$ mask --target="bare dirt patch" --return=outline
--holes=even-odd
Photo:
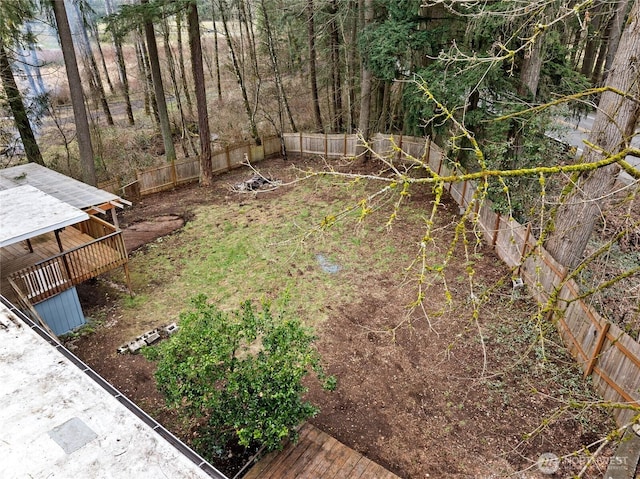
[[[453,300],[448,306],[442,286],[437,280],[426,292],[425,310],[410,311],[408,307],[416,298],[416,279],[398,280],[414,255],[424,232],[424,222],[400,222],[391,231],[382,230],[388,251],[367,251],[366,237],[358,235],[357,227],[345,240],[344,250],[364,251],[363,267],[327,271],[314,264],[291,263],[288,267],[288,281],[319,280],[327,283],[345,281],[356,294],[345,298],[340,291],[325,299],[322,313],[327,317],[317,326],[318,346],[329,373],[338,376],[338,390],[328,394],[311,382],[309,396],[322,410],[312,423],[404,478],[445,477],[459,478],[504,477],[526,469],[523,477],[541,477],[534,463],[541,453],[567,454],[606,434],[613,425],[609,417],[591,409],[571,411],[554,416],[571,399],[594,400],[582,383],[580,372],[556,340],[552,327],[543,325],[547,339],[542,353],[535,340],[540,332],[530,320],[536,306],[526,298],[512,298],[509,274],[488,246],[477,246],[467,262],[460,244],[455,248],[453,260],[443,273]],[[140,334],[151,325],[127,311],[126,302],[136,302],[104,287],[111,298],[86,312],[99,320],[94,332],[71,339],[70,345],[81,358],[143,408],[190,443],[190,431],[182,429],[173,412],[166,409],[153,380],[154,365],[140,356],[118,355],[115,350],[135,332]],[[122,215],[121,223],[126,229],[150,218],[167,216],[189,218],[194,214],[207,215],[200,207],[212,205],[228,209],[229,221],[214,221],[200,234],[237,235],[252,225],[291,219],[277,209],[278,199],[292,190],[284,188],[258,194],[233,192],[230,187],[254,174],[246,168],[219,177],[211,188],[187,187],[148,197]],[[157,270],[139,271],[139,297],[168,294],[165,283],[179,276],[190,257],[206,259],[207,253],[189,244],[189,237],[178,230],[170,239],[139,250],[141,268],[153,258],[162,258]],[[434,258],[446,254],[453,235],[457,206],[447,203],[439,215]],[[287,180],[296,175],[290,163],[277,158],[259,165],[266,175]],[[495,287],[479,309],[466,281],[469,266],[476,270],[475,288]],[[428,209],[433,199],[429,191],[414,191],[408,200],[410,207]],[[331,201],[331,193],[320,189],[299,200],[301,211],[313,202]],[[390,256],[397,259],[397,270],[379,271],[376,264]],[[220,267],[233,268],[235,263],[224,257]],[[154,319],[159,324],[173,318],[170,313]],[[376,165],[351,165],[365,172]],[[301,167],[312,164],[311,160],[295,160]],[[578,472],[562,470],[560,478]],[[593,471],[584,477],[598,477],[601,471]],[[323,251],[333,265],[332,251]]]
[[[129,254],[144,245],[169,234],[183,226],[185,222],[184,216],[173,214],[163,214],[152,218],[128,225],[123,231],[124,240]]]

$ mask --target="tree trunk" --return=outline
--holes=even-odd
[[[211,4],[212,14],[212,18],[214,37],[214,53],[216,72],[216,79],[217,93],[218,101],[222,100],[221,78],[220,71],[219,53],[218,34],[215,13],[215,0],[212,0]]]
[[[84,50],[83,55],[88,63],[88,69],[93,81],[99,101],[101,105],[106,118],[107,124],[112,126],[114,123],[112,116],[106,97],[106,95],[96,60],[92,50],[87,30],[87,21],[80,11],[78,5],[74,4],[76,12],[77,26],[80,35],[82,47],[80,51]]]
[[[256,144],[260,145],[261,141],[255,121],[255,116],[250,105],[244,79],[232,41],[228,26],[228,22],[226,14],[227,9],[224,0],[219,0],[219,9],[227,42],[231,57],[234,71],[239,86],[241,90],[243,100],[243,104],[249,120],[251,135],[256,143]]]
[[[244,27],[248,44],[249,57],[254,73],[255,78],[260,82],[260,73],[258,65],[258,59],[253,24],[253,17],[251,7],[251,3],[239,0],[237,2],[237,7],[239,12],[240,28]]]
[[[368,141],[370,133],[369,129],[370,125],[371,98],[372,90],[372,76],[371,72],[367,66],[364,58],[362,63],[361,80],[360,111],[358,129],[363,138]],[[373,0],[364,0],[364,26],[365,28],[372,22],[374,13],[373,4]]]
[[[176,159],[176,153],[172,138],[170,123],[167,110],[165,95],[161,73],[157,46],[153,24],[150,19],[146,19],[144,26],[145,34],[149,56],[149,60],[151,73],[157,106],[161,132],[165,149],[166,160],[173,163]],[[149,0],[141,0],[141,4],[147,4]]]
[[[347,53],[346,63],[347,69],[346,73],[347,81],[347,87],[348,91],[346,96],[348,101],[347,110],[348,114],[347,123],[347,133],[351,134],[356,126],[356,83],[358,75],[359,66],[357,60],[358,17],[358,0],[349,0],[348,5],[350,14],[348,23],[349,39],[346,49]]]
[[[608,48],[603,71],[603,82],[606,83],[608,73],[611,68],[616,53],[619,45],[622,28],[623,23],[628,6],[630,0],[618,0],[612,20],[611,29],[609,37]]]
[[[269,53],[273,69],[280,107],[281,109],[284,108],[292,131],[296,132],[297,130],[289,105],[284,89],[279,69],[269,20],[267,11],[264,0],[260,0],[260,4],[262,11],[264,23],[264,27],[266,34]],[[283,125],[281,125],[281,130],[283,130]]]
[[[574,33],[576,34],[573,39],[570,59],[570,63],[576,71],[580,62],[580,57],[583,49],[582,48],[584,38],[583,38],[586,34],[586,29],[576,28]]]
[[[602,71],[606,56],[608,48],[611,28],[611,22],[609,22],[603,34],[598,53],[596,61],[592,72],[591,81],[592,85],[597,86],[600,84],[602,77]]]
[[[374,83],[373,94],[372,94],[374,102],[372,109],[371,118],[373,119],[372,126],[376,132],[381,130],[379,123],[380,118],[382,114],[383,109],[385,85],[385,80],[377,79]]]
[[[182,88],[184,93],[188,111],[191,116],[193,116],[193,103],[192,101],[187,78],[184,57],[184,53],[182,37],[182,24],[181,17],[182,13],[178,12],[176,15],[177,41],[178,47],[178,62]]]
[[[531,47],[531,49],[524,58],[520,74],[520,85],[518,90],[518,94],[523,97],[527,97],[533,100],[536,98],[543,58],[543,52],[544,34],[540,34]]]
[[[640,116],[640,105],[637,101],[640,96],[640,32],[640,2],[636,2],[632,8],[607,80],[607,85],[629,95],[625,97],[609,91],[603,93],[600,100],[597,114],[589,138],[590,142],[599,147],[598,151],[588,147],[582,157],[582,162],[593,162],[604,158],[608,155],[617,153],[628,145]],[[573,270],[580,262],[587,244],[602,209],[602,203],[612,191],[619,168],[617,163],[598,169],[582,177],[558,210],[553,230],[546,245],[547,250],[562,264]]]
[[[309,53],[310,83],[312,98],[312,107],[314,115],[314,121],[316,132],[322,132],[323,130],[320,108],[317,81],[316,53],[315,40],[315,34],[314,7],[313,0],[307,0],[307,14],[308,36]]]
[[[144,110],[146,115],[151,115],[151,100],[150,83],[148,80],[148,74],[144,54],[146,47],[142,45],[142,38],[136,31],[135,47],[138,70],[139,75],[142,81],[144,100]]]
[[[71,32],[65,7],[64,0],[50,0],[53,10],[66,69],[76,127],[76,132],[82,169],[82,178],[85,183],[96,186],[96,176],[94,158],[90,130],[83,98],[82,85],[76,59]]]
[[[189,43],[191,59],[192,71],[194,79],[200,141],[200,184],[203,186],[210,186],[213,181],[213,177],[211,153],[211,139],[208,114],[202,54],[199,20],[197,6],[195,0],[188,4],[188,13],[187,18]]]
[[[391,81],[384,81],[384,89],[382,103],[382,108],[379,121],[378,123],[380,128],[378,131],[388,132],[388,127],[390,123],[390,116],[391,94]]]
[[[33,131],[31,127],[21,94],[18,88],[10,66],[10,62],[5,48],[2,36],[0,36],[0,78],[7,99],[26,154],[28,161],[43,165],[45,165]]]
[[[101,63],[107,84],[109,88],[110,93],[114,94],[114,89],[108,70],[105,59],[103,50],[100,42],[98,30],[95,22],[92,18],[91,21],[90,29],[91,35],[96,44],[101,61]]]
[[[601,11],[602,9],[602,3],[598,2],[593,9],[593,14],[591,22],[588,26],[586,44],[584,52],[582,65],[581,69],[581,73],[587,77],[590,78],[592,74],[600,42],[600,34],[599,32],[602,19]]]
[[[397,86],[397,90],[395,96],[395,100],[393,108],[392,106],[391,132],[395,132],[404,133],[404,117],[403,112],[404,108],[403,101],[404,90],[406,85],[404,82],[400,82]]]
[[[341,132],[343,129],[342,92],[341,66],[340,61],[340,39],[337,20],[338,12],[338,7],[337,0],[330,0],[330,13],[329,28],[330,38],[331,60],[331,66],[333,118],[334,132]]]
[[[164,50],[165,50],[165,58],[176,102],[178,113],[180,118],[181,132],[181,143],[185,157],[190,158],[189,148],[189,137],[184,110],[179,86],[176,74],[174,58],[170,42],[170,35],[168,21],[166,16],[164,16],[161,23],[162,34]]]
[[[120,83],[122,90],[123,97],[125,101],[125,107],[129,125],[135,125],[130,96],[129,85],[122,45],[122,40],[119,33],[113,31],[113,41],[118,72]],[[108,15],[115,13],[110,0],[105,0],[105,10]],[[146,112],[148,113],[147,93],[145,93]]]

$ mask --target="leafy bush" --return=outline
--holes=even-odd
[[[325,376],[322,370],[319,353],[311,346],[316,337],[299,319],[287,317],[283,312],[274,317],[269,304],[263,304],[261,311],[256,311],[248,300],[237,310],[227,313],[208,303],[204,294],[192,299],[193,309],[181,314],[180,330],[167,341],[154,348],[147,349],[145,353],[148,358],[158,360],[156,376],[159,388],[164,394],[169,405],[177,410],[180,415],[194,421],[198,438],[196,446],[206,455],[212,452],[222,452],[234,439],[242,446],[264,446],[269,450],[280,448],[285,438],[296,438],[296,427],[319,410],[301,397],[307,390],[301,381],[312,369],[327,390],[335,388],[335,378]]]

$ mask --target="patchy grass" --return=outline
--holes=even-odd
[[[338,306],[352,302],[357,294],[355,277],[363,280],[372,273],[384,275],[393,281],[401,282],[410,258],[406,251],[400,252],[392,234],[384,228],[384,211],[375,212],[378,217],[365,222],[358,222],[358,211],[349,212],[344,220],[326,228],[321,227],[323,218],[356,204],[365,193],[364,185],[336,186],[327,180],[319,179],[296,185],[277,197],[262,195],[241,197],[239,202],[201,206],[194,210],[193,219],[178,233],[158,240],[132,256],[130,265],[133,288],[137,295],[134,299],[125,299],[124,323],[138,329],[153,327],[175,319],[191,297],[202,292],[223,308],[235,307],[244,299],[271,300],[285,294],[292,296],[290,305],[308,324],[317,325],[327,318],[327,305]],[[407,219],[420,223],[420,214],[407,211]],[[137,331],[126,331],[135,335]]]

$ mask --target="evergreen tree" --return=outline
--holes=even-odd
[[[9,43],[13,43],[17,48],[21,48],[21,44],[33,44],[33,40],[30,34],[23,34],[23,25],[33,18],[35,13],[35,4],[30,0],[3,0],[0,4],[0,9],[3,13],[0,17],[0,79],[14,119],[14,123],[19,133],[28,161],[44,165],[42,156],[29,120],[22,96],[16,83],[11,67],[12,59],[10,55]]]

